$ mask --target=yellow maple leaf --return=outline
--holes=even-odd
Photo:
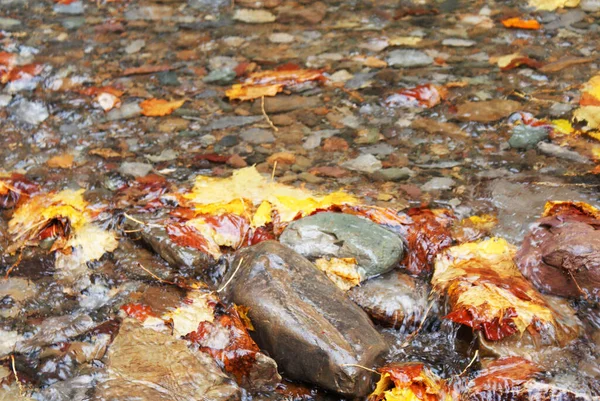
[[[437,257],[432,282],[434,289],[439,292],[446,292],[451,306],[451,313],[446,317],[459,323],[465,324],[477,329],[483,329],[489,340],[497,340],[512,334],[511,328],[502,325],[508,311],[512,311],[510,320],[521,334],[528,328],[541,329],[546,325],[556,327],[557,323],[552,310],[543,298],[522,275],[513,260],[517,249],[501,238],[492,238],[484,241],[467,243],[449,248]]]
[[[346,291],[353,287],[359,285],[363,278],[358,270],[356,259],[352,258],[334,258],[328,259],[324,258],[315,259],[315,265],[329,277],[342,291]]]
[[[226,96],[231,100],[240,100],[244,101],[257,99],[265,96],[268,97],[275,96],[283,90],[283,85],[278,84],[270,85],[266,85],[254,86],[250,85],[234,84],[230,89],[226,90]]]
[[[570,135],[574,133],[575,131],[570,121],[565,119],[556,119],[558,120],[553,120],[551,121],[553,126],[554,132],[557,133],[564,135]]]
[[[114,251],[118,246],[118,241],[114,232],[107,231],[94,224],[85,224],[75,232],[71,239],[67,243],[66,245],[81,249],[80,253],[80,257],[83,262],[87,262],[100,259],[105,253]]]
[[[529,0],[529,6],[534,7],[538,10],[553,11],[559,8],[571,7],[575,7],[579,5],[580,0]]]
[[[574,116],[575,120],[581,122],[586,121],[588,129],[600,129],[600,106],[582,106],[574,112]]]
[[[198,330],[198,327],[201,322],[214,322],[214,306],[217,300],[215,296],[209,293],[194,291],[190,291],[187,295],[185,300],[180,306],[175,309],[163,314],[162,319],[166,321],[172,321],[173,327],[173,335],[176,337],[181,337]]]
[[[264,177],[253,167],[247,167],[234,172],[230,178],[222,178],[198,176],[191,192],[183,195],[184,202],[202,210],[213,205],[227,205],[237,199],[243,199],[253,206],[259,208],[260,214],[254,219],[254,223],[263,222],[267,223],[270,219],[266,214],[269,210],[265,204],[261,209],[259,205],[266,201],[271,205],[272,211],[278,212],[280,222],[288,222],[292,220],[298,215],[304,216],[320,209],[324,209],[333,205],[350,204],[358,203],[356,198],[343,192],[337,192],[324,196],[317,196],[309,191],[274,182]]]

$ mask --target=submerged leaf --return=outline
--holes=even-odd
[[[358,266],[355,258],[332,258],[330,259],[320,258],[314,261],[316,266],[328,276],[342,291],[346,291],[353,287],[359,285],[362,279],[357,269]]]
[[[376,388],[369,397],[367,401],[452,401],[452,395],[443,381],[421,363],[406,363],[404,364],[392,364],[379,369],[381,376]]]
[[[260,98],[266,96],[275,96],[286,87],[295,85],[310,81],[325,80],[321,70],[311,70],[294,68],[296,69],[284,69],[273,71],[266,71],[256,72],[249,75],[242,84],[236,84],[226,91],[227,97],[231,100],[251,100]]]
[[[157,117],[168,115],[172,113],[179,108],[184,104],[186,100],[174,101],[169,101],[162,99],[157,99],[153,98],[144,101],[139,104],[142,110],[142,114],[146,116]]]
[[[432,283],[437,293],[446,293],[452,312],[445,317],[457,323],[466,324],[476,330],[482,330],[488,340],[498,340],[516,333],[523,333],[526,329],[533,333],[542,331],[552,334],[560,335],[553,312],[545,300],[521,274],[513,261],[517,249],[500,238],[493,238],[488,240],[463,244],[448,249],[437,257]]]

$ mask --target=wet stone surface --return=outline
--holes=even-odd
[[[409,399],[447,400],[596,401],[600,395],[600,263],[598,191],[600,184],[600,4],[598,0],[421,1],[215,0],[0,0],[0,401],[209,400],[395,401]],[[436,265],[453,247],[467,244],[474,255],[491,236],[507,239],[516,264],[502,271],[499,263],[482,262],[485,272],[467,282],[453,285],[476,293],[435,290],[430,279],[441,272]],[[386,368],[402,366],[411,378],[420,363],[434,380],[375,385]],[[226,181],[246,171],[245,179]],[[498,291],[481,296],[482,287]],[[509,290],[509,302],[497,295]],[[499,304],[503,314],[490,313]]]

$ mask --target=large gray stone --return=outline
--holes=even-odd
[[[357,262],[359,271],[363,279],[375,276],[389,271],[395,267],[403,256],[404,248],[402,240],[399,236],[366,219],[348,214],[326,212],[317,214],[300,219],[289,224],[280,237],[280,241],[309,259],[324,258],[355,258]]]
[[[257,344],[275,359],[282,373],[288,378],[311,383],[347,396],[364,396],[371,390],[372,374],[368,371],[351,365],[374,366],[385,349],[384,340],[374,327],[368,316],[350,300],[320,271],[306,259],[289,248],[274,241],[266,241],[257,245],[246,248],[238,253],[224,282],[228,283],[224,291],[225,297],[239,305],[249,306],[249,316],[255,328],[252,334]]]

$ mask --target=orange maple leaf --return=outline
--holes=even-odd
[[[142,114],[146,116],[157,117],[168,115],[172,113],[179,108],[184,104],[186,100],[173,101],[169,101],[162,99],[151,98],[140,103],[140,106],[142,110]]]
[[[531,30],[537,30],[541,28],[541,24],[536,20],[533,19],[529,20],[525,20],[517,17],[505,19],[501,21],[503,25],[507,28],[513,28]]]

